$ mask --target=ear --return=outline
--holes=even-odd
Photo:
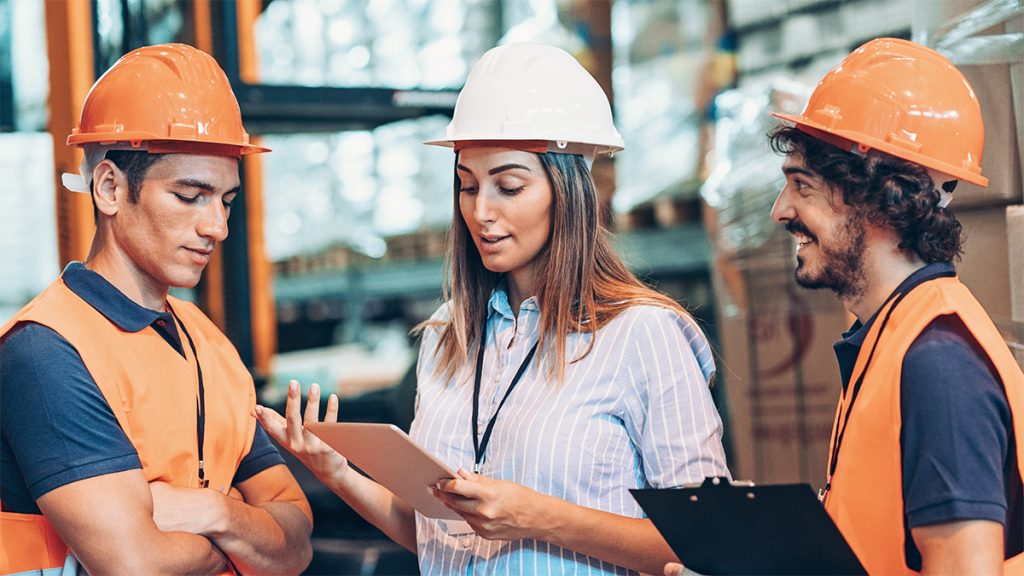
[[[116,214],[121,203],[127,201],[128,195],[128,185],[126,176],[112,161],[104,159],[93,169],[93,189],[92,194],[99,212],[107,216],[112,216]]]

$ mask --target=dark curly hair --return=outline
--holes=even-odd
[[[950,210],[938,206],[940,196],[926,169],[919,165],[876,150],[861,154],[846,151],[791,126],[779,126],[767,135],[774,152],[790,156],[798,153],[804,160],[806,167],[842,193],[844,203],[857,209],[866,220],[874,225],[893,229],[900,238],[899,249],[914,251],[923,262],[929,263],[959,260],[961,252],[961,225]]]

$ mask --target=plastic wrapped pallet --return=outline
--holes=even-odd
[[[707,4],[699,2],[621,0],[614,5],[612,14],[614,57],[613,83],[616,125],[627,145],[626,151],[615,158],[616,190],[612,205],[616,213],[625,213],[660,197],[696,199],[700,116],[695,104],[695,94],[700,71],[705,61],[703,38],[709,17]]]

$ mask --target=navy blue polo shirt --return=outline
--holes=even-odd
[[[1020,490],[1020,481],[1015,472],[1011,412],[998,374],[985,352],[957,315],[937,317],[915,340],[904,357],[901,374],[901,438],[904,508],[908,568],[920,571],[920,555],[910,534],[910,528],[958,520],[981,519],[996,521],[1007,527],[1012,510],[1008,504]],[[858,320],[834,347],[839,362],[844,391],[848,385],[861,347],[877,316],[862,325]],[[940,274],[955,271],[952,263],[935,263],[918,270],[904,281],[895,292],[908,290]]]
[[[142,468],[137,452],[120,427],[112,411],[75,348],[52,329],[36,323],[25,323],[11,332],[0,347],[0,500],[5,512],[41,514],[35,500],[55,488],[91,477]],[[184,356],[183,346],[171,314],[148,309],[135,303],[101,276],[76,261],[66,267],[62,276],[67,287],[124,331],[137,332],[151,325],[171,347]],[[258,421],[252,447],[240,464],[232,482],[237,484],[283,461]]]

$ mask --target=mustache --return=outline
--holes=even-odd
[[[791,220],[785,223],[785,227],[788,232],[802,235],[807,237],[814,241],[817,241],[816,235],[815,237],[800,220]]]

